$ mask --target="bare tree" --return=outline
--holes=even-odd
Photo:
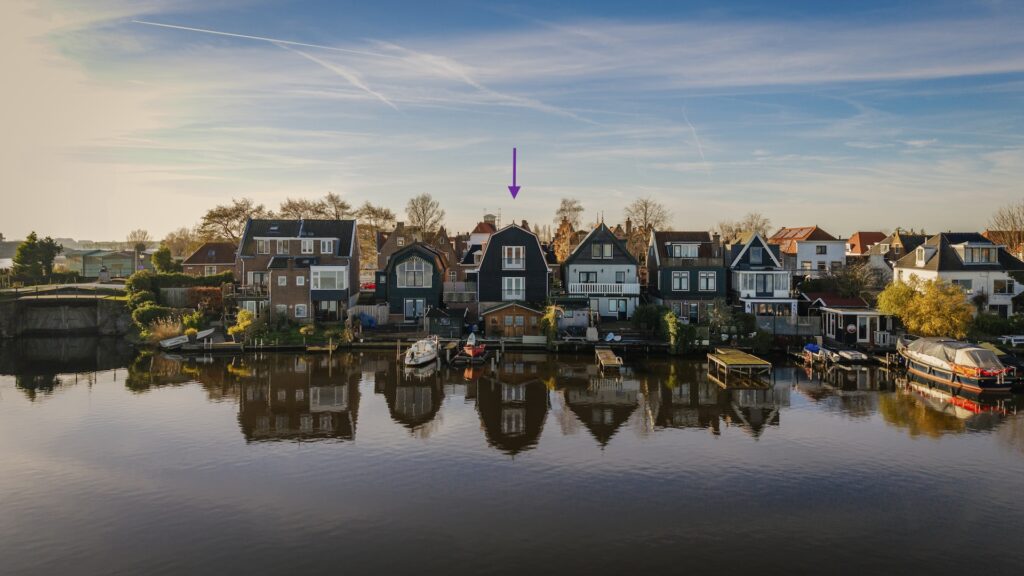
[[[192,254],[201,244],[201,240],[195,228],[182,227],[167,234],[162,242],[163,245],[167,247],[174,258],[184,258]]]
[[[256,219],[273,217],[273,213],[265,208],[262,204],[256,204],[253,200],[247,198],[233,199],[230,204],[216,206],[208,211],[203,217],[197,231],[204,240],[221,240],[239,242],[244,231],[247,221],[251,218]]]
[[[733,242],[741,235],[747,232],[756,232],[763,236],[768,236],[771,223],[770,219],[757,212],[750,212],[738,221],[721,221],[717,224],[715,229],[721,236],[724,242]]]
[[[425,234],[430,234],[436,231],[441,225],[446,212],[440,208],[439,202],[435,200],[428,194],[424,193],[409,200],[406,209],[406,215],[410,226],[418,228]]]
[[[1024,200],[1000,207],[993,215],[990,220],[988,233],[989,239],[998,244],[1003,244],[1013,253],[1019,255],[1024,251]]]
[[[148,244],[152,239],[148,231],[141,229],[137,229],[129,232],[126,238],[127,244],[137,252],[141,252],[145,250]]]
[[[319,212],[323,218],[331,220],[342,220],[351,218],[355,215],[351,205],[336,194],[330,191],[319,203]]]
[[[647,231],[667,227],[671,218],[671,212],[664,205],[650,197],[638,198],[625,208],[624,215],[633,222],[635,226]]]
[[[556,225],[560,225],[563,219],[567,220],[571,224],[574,229],[578,229],[581,221],[580,219],[584,209],[579,200],[572,198],[562,198],[559,207],[556,211],[554,221]]]
[[[277,214],[280,218],[293,220],[306,219],[318,219],[321,214],[321,207],[318,201],[306,199],[298,199],[286,198],[280,205]]]
[[[375,231],[385,230],[389,230],[395,225],[396,217],[395,213],[391,210],[383,206],[376,206],[367,201],[355,212],[361,223],[359,224],[367,226]]]

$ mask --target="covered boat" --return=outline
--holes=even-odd
[[[438,358],[439,340],[437,336],[430,336],[414,343],[407,351],[404,360],[405,366],[420,366],[434,361]]]
[[[901,338],[897,345],[897,350],[906,361],[908,373],[920,380],[932,384],[943,384],[954,389],[960,389],[975,393],[988,392],[1008,392],[1016,379],[1015,369],[1003,365],[993,351],[981,346],[947,338],[930,337],[914,339]]]
[[[475,333],[470,333],[464,346],[463,347],[463,352],[471,358],[480,357],[486,354],[486,344],[477,344],[476,336]]]

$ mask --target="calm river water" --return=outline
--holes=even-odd
[[[1024,562],[1024,421],[1013,402],[982,415],[894,383],[876,369],[821,377],[796,367],[777,367],[771,391],[725,391],[707,380],[703,362],[630,357],[622,374],[601,377],[588,356],[509,354],[492,370],[439,369],[407,374],[395,365],[393,352],[366,352],[328,356],[274,355],[182,361],[159,356],[136,356],[121,343],[92,340],[39,340],[0,348],[0,574],[534,574],[711,573],[722,574],[1017,573]]]

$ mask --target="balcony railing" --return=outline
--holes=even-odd
[[[477,289],[477,282],[444,282],[444,293],[463,293],[470,292],[475,293]]]
[[[233,296],[236,298],[269,298],[269,288],[266,286],[258,284],[250,284],[248,285],[239,285],[229,288],[226,295]]]
[[[476,294],[477,284],[474,282],[445,282],[444,287],[443,298],[446,303],[468,303],[476,301]]]
[[[686,258],[670,257],[659,260],[662,268],[685,267],[724,267],[724,262],[722,258],[710,258],[706,257],[692,258]]]
[[[568,283],[568,293],[571,295],[637,295],[641,292],[639,283]]]
[[[525,300],[525,290],[503,290],[502,295],[502,301],[520,301]]]

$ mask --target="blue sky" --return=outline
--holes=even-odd
[[[442,201],[450,229],[466,230],[486,211],[500,211],[504,219],[549,223],[560,197],[577,197],[587,209],[586,218],[619,221],[632,198],[651,196],[671,207],[675,227],[701,230],[756,209],[778,226],[818,224],[843,237],[859,229],[982,230],[996,206],[1019,200],[1024,192],[1024,4],[1008,2],[759,2],[546,3],[398,2],[164,1],[13,2],[0,6],[0,14],[15,33],[1,40],[6,68],[18,81],[1,113],[11,137],[0,165],[7,209],[0,212],[0,232],[15,238],[33,229],[52,235],[114,240],[141,226],[158,237],[174,228],[195,223],[208,206],[244,195],[274,207],[284,197],[316,197],[333,190],[356,204],[369,200],[400,212],[409,197],[426,191]],[[519,147],[519,198],[509,195],[512,146]],[[142,24],[139,20],[211,32]]]

